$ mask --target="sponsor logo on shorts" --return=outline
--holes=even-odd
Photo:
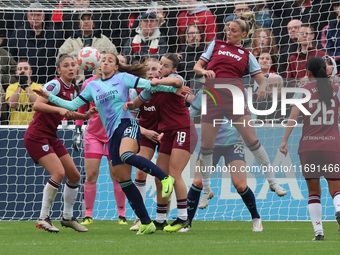
[[[49,145],[43,145],[42,148],[45,152],[49,151]]]

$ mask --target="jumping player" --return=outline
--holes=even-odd
[[[340,233],[340,176],[339,171],[334,171],[340,164],[340,137],[338,125],[338,121],[340,94],[339,86],[331,85],[326,71],[326,64],[322,58],[312,58],[307,61],[306,67],[308,79],[310,83],[303,87],[311,93],[311,99],[302,105],[312,114],[308,116],[304,114],[302,134],[298,151],[303,172],[308,188],[309,195],[308,202],[308,207],[315,234],[313,241],[324,240],[324,234],[322,224],[322,209],[320,200],[321,196],[320,176],[324,176],[328,183],[329,191],[332,196],[336,212],[335,216],[339,226],[339,235]],[[286,156],[288,152],[288,139],[295,126],[295,122],[299,116],[300,110],[295,104],[292,108],[284,135],[280,150]],[[302,98],[302,95],[297,95],[298,98]]]
[[[259,101],[264,100],[266,93],[265,91],[266,85],[265,79],[261,73],[261,69],[253,55],[246,49],[241,46],[242,39],[245,38],[249,31],[249,26],[244,20],[238,19],[231,22],[227,32],[227,41],[217,40],[213,41],[202,55],[194,67],[194,71],[199,75],[204,75],[207,79],[205,87],[214,89],[214,85],[219,83],[224,84],[231,84],[239,88],[244,98],[244,87],[241,79],[248,68],[250,74],[256,81],[260,85],[257,91]],[[254,155],[259,165],[268,167],[270,163],[267,153],[260,143],[256,135],[254,127],[247,124],[251,119],[248,108],[244,109],[244,115],[233,115],[233,97],[231,91],[223,88],[215,90],[221,99],[221,105],[216,105],[209,96],[207,100],[207,115],[202,115],[201,142],[201,162],[204,168],[212,165],[213,151],[216,137],[221,125],[212,122],[216,119],[222,119],[226,117],[230,120],[232,120],[234,125],[243,138],[245,143]],[[210,171],[202,172],[203,192],[199,206],[201,208],[208,206],[209,195],[211,190],[210,185]],[[287,192],[276,181],[274,173],[266,171],[266,175],[271,190],[276,192],[280,196],[284,196]],[[212,86],[206,86],[211,82]],[[207,66],[206,70],[203,68]]]
[[[44,188],[43,194],[42,205],[39,218],[36,222],[36,226],[50,232],[59,232],[59,229],[53,225],[49,217],[50,209],[63,179],[66,175],[67,179],[63,194],[64,204],[63,215],[61,219],[61,226],[69,227],[79,232],[88,232],[87,228],[81,225],[73,216],[73,206],[76,200],[79,185],[80,175],[72,159],[64,146],[57,137],[57,127],[63,117],[89,119],[94,112],[92,109],[85,114],[72,113],[62,108],[57,107],[50,103],[44,97],[38,97],[33,107],[36,112],[25,134],[24,139],[25,146],[29,154],[34,161],[44,167],[51,175],[51,176]],[[44,85],[43,90],[47,93],[52,94],[65,100],[72,100],[77,93],[75,89],[74,81],[76,64],[71,56],[65,55],[60,57],[56,64],[60,78],[55,78]]]
[[[253,225],[253,232],[259,232],[263,231],[262,222],[257,210],[256,205],[255,197],[253,192],[247,185],[246,172],[240,172],[241,167],[245,167],[246,165],[244,157],[244,147],[241,140],[239,138],[240,136],[235,127],[230,127],[226,125],[222,125],[217,135],[213,155],[213,166],[217,165],[221,157],[224,157],[225,164],[238,170],[230,173],[233,184],[251,214]],[[188,210],[189,226],[178,231],[181,232],[187,232],[191,229],[192,223],[198,204],[202,188],[203,188],[201,176],[199,171],[195,172],[195,177],[188,193]],[[190,115],[192,120],[201,109],[201,97],[203,93],[201,89],[196,96],[190,95],[186,101],[191,104],[190,109]],[[211,192],[210,197],[214,196]],[[199,159],[198,161],[198,167],[199,165]]]

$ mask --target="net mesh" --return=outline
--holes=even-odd
[[[288,75],[287,66],[291,64],[289,58],[298,48],[296,41],[298,31],[292,32],[294,25],[290,30],[286,27],[291,20],[296,19],[311,25],[315,32],[312,45],[322,51],[334,56],[332,61],[333,75],[337,73],[337,41],[336,26],[332,25],[337,16],[330,1],[319,0],[299,7],[298,1],[206,1],[204,3],[186,0],[174,1],[115,1],[111,0],[99,1],[38,1],[13,1],[2,0],[0,4],[0,35],[2,46],[0,51],[1,115],[1,124],[9,124],[11,113],[15,111],[28,114],[30,102],[19,102],[23,106],[10,108],[6,102],[10,96],[8,88],[16,82],[15,70],[17,61],[25,57],[29,60],[33,71],[32,80],[42,84],[55,77],[55,63],[61,48],[67,53],[72,53],[86,45],[94,43],[95,39],[87,41],[79,33],[79,15],[84,11],[92,11],[94,26],[100,38],[103,34],[114,47],[117,53],[123,53],[130,63],[148,56],[158,57],[167,52],[179,52],[184,58],[178,69],[179,74],[183,76],[194,92],[200,89],[203,81],[201,77],[195,75],[192,69],[212,38],[225,39],[225,19],[233,15],[241,16],[250,24],[251,32],[242,43],[257,57],[262,52],[269,52],[273,64],[266,70],[269,74],[275,72],[283,77],[298,78],[294,73],[299,67],[292,70],[292,77]],[[0,220],[37,219],[40,210],[43,187],[48,179],[48,175],[39,165],[35,165],[27,153],[23,144],[24,127],[2,125],[0,140]],[[268,185],[263,178],[248,174],[248,183],[255,194],[260,215],[265,220],[307,220],[307,187],[301,175],[293,176],[279,175],[278,181],[289,191],[285,197],[279,198],[269,190]],[[215,195],[207,210],[198,212],[197,219],[204,220],[249,220],[250,216],[240,197],[235,190],[227,173],[216,173],[211,184]],[[296,154],[301,133],[301,128],[297,128],[290,141],[292,150],[288,161],[280,156],[278,150],[283,134],[283,128],[257,128],[257,135],[267,151],[273,164],[282,165],[299,165],[299,160]],[[157,25],[161,33],[158,43],[158,54],[153,54],[148,50],[141,52],[135,51],[131,45],[141,18],[141,14],[147,11],[151,11],[164,17]],[[94,215],[95,219],[115,219],[118,215],[106,159],[103,159],[97,186],[98,191],[96,199]],[[69,151],[82,175],[83,179],[85,175],[83,151],[75,152],[72,148],[72,125],[66,130],[61,128],[57,133]],[[323,210],[324,219],[332,220],[334,216],[334,208],[327,187],[326,181],[322,178]],[[28,12],[35,13],[39,10],[44,10],[43,34],[34,33],[28,20]],[[147,179],[147,195],[146,206],[152,218],[156,215],[155,188],[152,178]],[[60,218],[62,210],[62,197],[60,191],[52,210],[52,218]],[[75,207],[75,216],[82,216],[84,207],[81,187]],[[193,47],[189,48],[188,37],[198,34],[201,36],[201,41]],[[200,30],[182,35],[190,23],[199,24]],[[192,179],[188,165],[184,173],[185,184],[190,187]],[[77,78],[79,84],[92,73],[80,72]],[[187,15],[180,21],[181,13],[193,6],[193,15]],[[66,46],[69,38],[80,40],[78,46]],[[247,165],[255,165],[252,154],[247,150]],[[176,216],[176,203],[172,202],[170,217]],[[128,205],[126,216],[131,220],[134,216]],[[112,46],[105,44],[102,50],[112,50]],[[28,124],[29,120],[24,114],[21,118]],[[197,156],[197,151],[192,157],[194,161]]]

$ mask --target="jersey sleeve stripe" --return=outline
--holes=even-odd
[[[209,60],[207,59],[203,56],[201,56],[200,59],[207,63],[209,63]]]
[[[145,103],[146,102],[148,101],[144,98],[143,97],[140,93],[138,96],[141,101]]]
[[[136,89],[139,81],[140,79],[140,78],[139,76],[136,80],[135,84],[134,85],[135,90]]]
[[[85,102],[88,104],[91,103],[89,102],[84,98],[80,95],[79,94],[79,98],[80,98]]]
[[[194,110],[199,111],[200,109],[193,104],[190,105]]]
[[[253,72],[250,73],[251,77],[252,76],[256,74],[258,74],[262,72],[260,68],[259,70],[257,70]]]

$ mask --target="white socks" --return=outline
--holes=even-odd
[[[340,191],[338,191],[334,193],[333,198],[333,202],[336,212],[340,211]]]
[[[203,191],[204,192],[209,192],[211,183],[211,176],[210,169],[213,163],[213,150],[210,150],[202,149],[201,154],[202,152],[200,159],[200,166],[201,164],[200,171],[202,177]]]
[[[49,215],[49,214],[51,206],[53,203],[59,188],[60,184],[55,181],[51,179],[49,179],[44,188],[43,193],[42,205],[41,209],[40,216],[39,218],[44,219],[50,216]]]
[[[63,218],[67,220],[71,220],[73,216],[73,207],[76,201],[76,199],[78,192],[78,183],[76,184],[72,184],[67,181],[65,186],[64,189],[63,197],[64,199],[64,203]]]
[[[267,153],[263,146],[261,145],[259,141],[258,142],[251,146],[249,148],[253,154],[256,159],[258,163],[261,167],[263,166],[264,173],[270,185],[276,183],[275,174],[275,173],[271,171],[269,173],[270,167],[269,169],[270,163],[270,161]]]
[[[308,207],[310,215],[314,230],[315,234],[315,236],[320,235],[324,235],[322,223],[322,209],[320,201],[320,197],[315,195],[310,195],[308,199]]]

